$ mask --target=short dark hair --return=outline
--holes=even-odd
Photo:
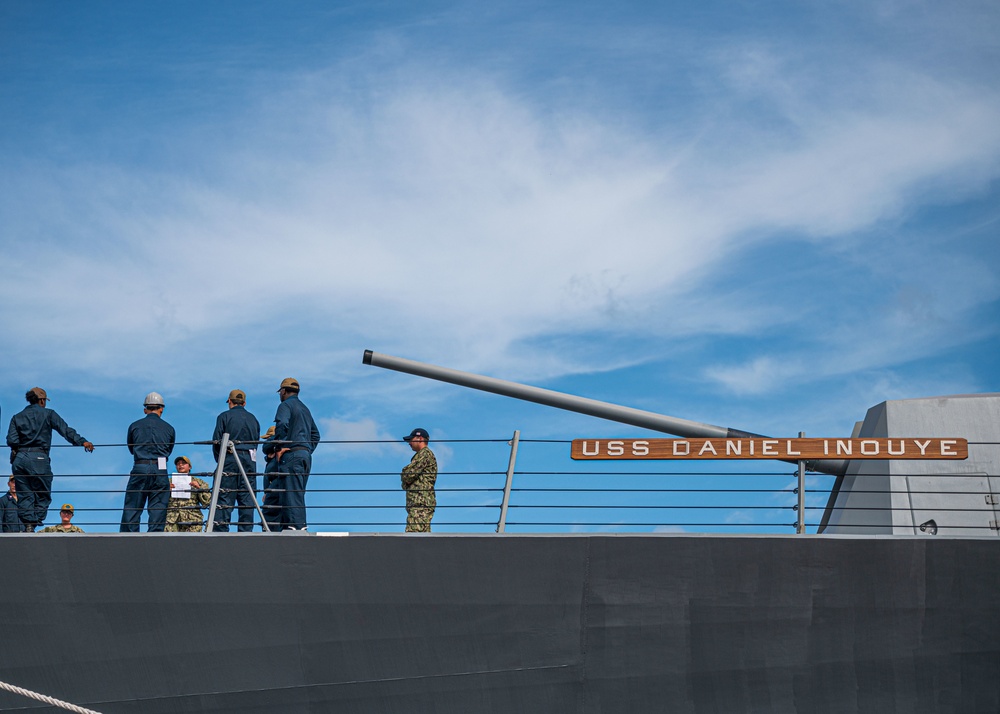
[[[38,404],[40,400],[38,395],[33,388],[32,390],[27,391],[25,395],[26,400],[30,404]]]

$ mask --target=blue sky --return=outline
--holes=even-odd
[[[421,424],[444,439],[562,439],[639,434],[638,430],[363,366],[360,355],[369,349],[716,424],[776,435],[845,436],[870,406],[889,399],[998,390],[998,298],[1000,294],[1000,9],[992,2],[640,3],[481,3],[60,2],[1,0],[0,16],[0,331],[3,426],[34,384],[47,388],[56,410],[96,444],[120,444],[147,391],[161,391],[181,441],[207,439],[230,388],[242,387],[263,424],[273,418],[279,380],[296,376],[327,440],[390,440]],[[397,472],[409,453],[402,444],[322,447],[317,470]],[[61,449],[53,456],[57,474],[124,474],[130,461],[122,448],[109,446],[90,456]],[[440,443],[442,470],[504,470],[507,446],[470,446]],[[525,470],[571,469],[568,444],[518,461]],[[57,491],[125,481],[56,479]],[[205,447],[193,447],[196,470],[211,467]]]

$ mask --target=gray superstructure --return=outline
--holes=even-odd
[[[969,458],[961,461],[855,460],[850,462],[845,474],[838,478],[822,521],[819,532],[864,534],[957,535],[998,535],[997,525],[1000,500],[1000,393],[885,401],[871,408],[863,421],[856,426],[854,435],[860,437],[902,437],[959,436],[969,440]]]

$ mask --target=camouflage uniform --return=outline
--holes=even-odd
[[[201,478],[191,477],[191,495],[187,498],[170,498],[167,510],[165,532],[199,532],[203,530],[204,516],[201,509],[210,505],[211,501],[211,487]]]
[[[430,532],[432,519],[436,506],[436,496],[434,490],[437,474],[437,460],[430,448],[424,447],[414,454],[409,464],[404,467],[401,473],[401,484],[406,493],[407,523],[406,532]]]
[[[45,533],[84,533],[83,529],[74,525],[63,526],[61,523],[60,525],[50,526],[44,528],[38,532]]]

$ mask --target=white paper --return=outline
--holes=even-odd
[[[249,451],[250,458],[252,462],[256,463],[257,453],[256,449]]]
[[[158,469],[166,470],[167,466],[167,461],[166,457],[157,457],[157,465]]]
[[[174,498],[186,499],[190,497],[191,489],[191,482],[192,478],[190,474],[182,474],[176,473],[171,476],[172,486],[171,497]]]

